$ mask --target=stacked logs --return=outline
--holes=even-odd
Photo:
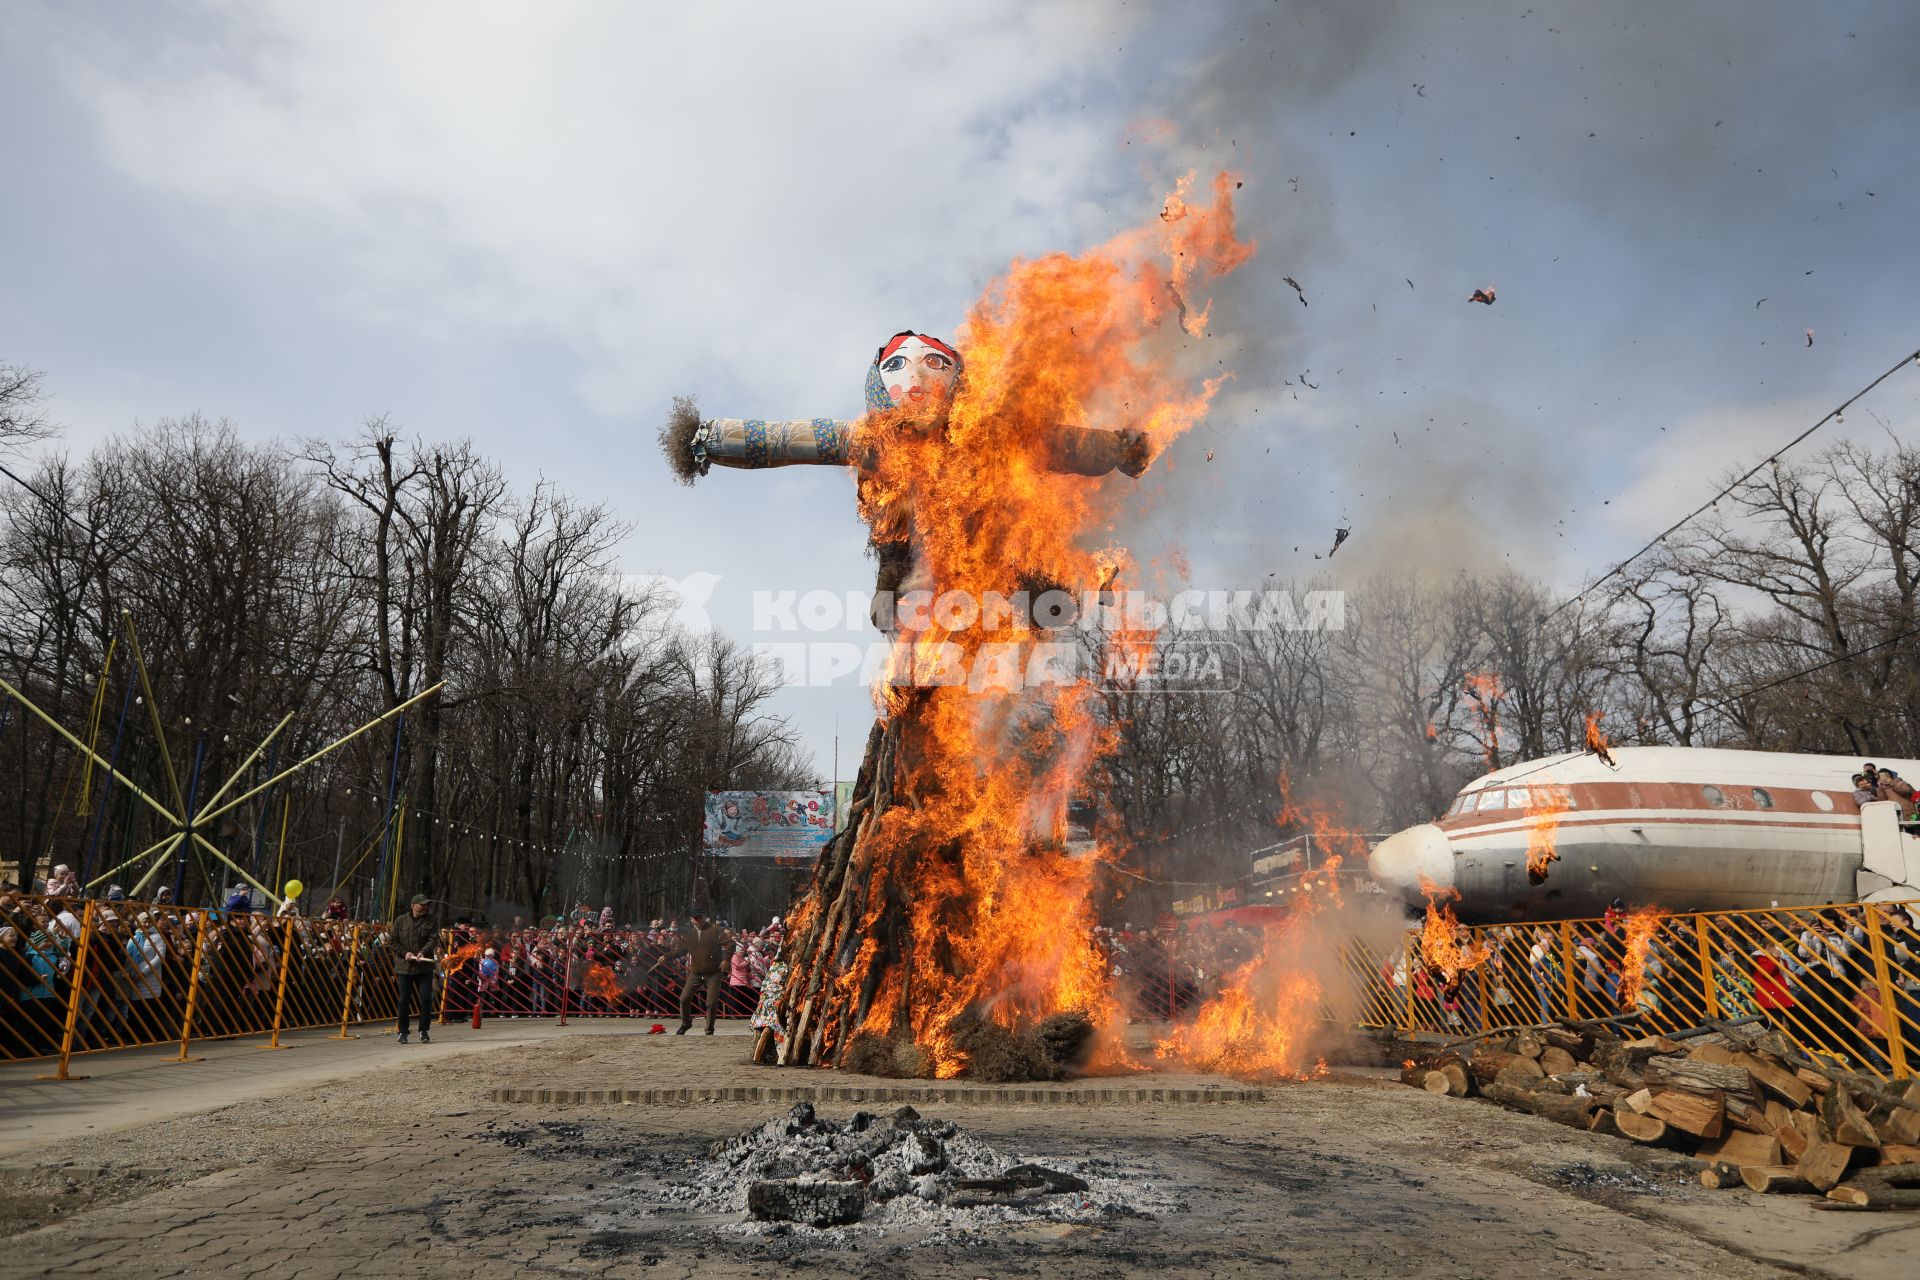
[[[1831,1201],[1873,1208],[1920,1208],[1920,1080],[1888,1083],[1810,1059],[1775,1030],[1718,1023],[1680,1037],[1621,1038],[1614,1026],[1588,1022],[1516,1030],[1476,1040],[1404,1065],[1403,1082],[1430,1092],[1457,1097],[1478,1096],[1570,1126],[1675,1150],[1701,1159],[1700,1182],[1710,1188],[1744,1186],[1758,1192],[1822,1193]]]

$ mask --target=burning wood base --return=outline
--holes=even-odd
[[[820,856],[808,895],[798,909],[783,961],[790,966],[779,1011],[785,1037],[764,1031],[756,1045],[755,1062],[842,1067],[859,1073],[897,1078],[967,1077],[992,1082],[1057,1081],[1086,1064],[1096,1027],[1088,1011],[1046,1007],[1060,969],[1099,970],[1089,942],[1071,914],[1029,931],[1028,951],[994,956],[1002,974],[961,972],[979,959],[966,956],[985,924],[982,897],[970,882],[968,834],[947,833],[944,842],[911,838],[917,813],[944,797],[905,793],[903,779],[938,780],[944,771],[928,764],[942,750],[928,724],[955,709],[942,701],[965,691],[933,689],[910,694],[871,732],[843,829]],[[1054,889],[1076,907],[1070,881],[1087,878],[1091,869],[1059,848],[1037,847],[1014,853],[1026,888]],[[1035,972],[1050,972],[1050,981],[1028,981]],[[1021,885],[996,885],[1003,898]]]
[[[1707,1163],[1699,1179],[1708,1188],[1743,1186],[1762,1193],[1824,1193],[1830,1201],[1871,1208],[1920,1207],[1920,1081],[1884,1082],[1841,1071],[1805,1056],[1777,1032],[1726,1023],[1711,1024],[1705,1034],[1622,1039],[1598,1024],[1584,1023],[1485,1039],[1479,1044],[1404,1065],[1402,1082],[1450,1096],[1473,1090],[1490,1100],[1565,1124],[1694,1154]]]

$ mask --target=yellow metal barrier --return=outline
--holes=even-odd
[[[1451,986],[1421,955],[1418,933],[1410,935],[1403,969],[1379,974],[1350,962],[1344,967],[1355,988],[1339,997],[1362,1024],[1451,1035],[1496,1026],[1636,1014],[1647,1033],[1682,1030],[1712,1020],[1760,1016],[1808,1051],[1882,1078],[1912,1076],[1920,1054],[1920,901],[1669,915],[1655,910],[1544,925],[1461,927],[1458,942],[1485,950],[1485,959]]]
[[[57,1058],[53,1079],[67,1079],[72,1057],[109,1049],[179,1044],[178,1062],[195,1061],[188,1050],[194,1041],[262,1036],[276,1049],[286,1031],[333,1026],[345,1038],[349,1024],[393,1019],[392,961],[383,926],[99,900],[79,901],[11,894],[0,897],[0,1061]]]

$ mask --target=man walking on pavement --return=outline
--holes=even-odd
[[[429,914],[429,899],[423,893],[412,896],[408,914],[395,918],[390,927],[390,937],[397,956],[395,963],[398,1015],[398,1043],[408,1044],[409,1009],[416,993],[420,996],[419,1029],[421,1044],[430,1043],[429,1026],[431,1015],[434,970],[441,934]]]
[[[678,937],[672,955],[688,956],[689,972],[682,984],[678,1008],[681,1024],[676,1034],[685,1035],[692,1026],[692,996],[697,987],[705,988],[705,1034],[714,1035],[719,995],[729,954],[734,944],[733,937],[703,913],[695,910],[691,916],[691,927]]]

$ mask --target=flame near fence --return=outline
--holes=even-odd
[[[1920,1065],[1920,902],[1685,914],[1645,910],[1608,919],[1470,927],[1447,920],[1408,930],[1396,952],[1352,938],[1338,942],[1338,978],[1323,989],[1320,1014],[1337,1025],[1464,1036],[1498,1027],[1637,1013],[1643,1032],[1675,1031],[1716,1019],[1762,1016],[1808,1052],[1837,1056],[1869,1075],[1905,1077]],[[184,1062],[194,1041],[261,1036],[275,1048],[283,1031],[364,1025],[396,1019],[393,955],[383,925],[148,905],[20,897],[0,922],[0,1060],[58,1058],[57,1078],[66,1078],[73,1055],[175,1043]],[[509,961],[483,974],[482,945],[448,932],[435,1006],[442,1022],[481,1017],[667,1018],[677,1011],[684,964],[643,936],[582,931],[552,940],[543,960],[535,948],[508,948]],[[1177,1021],[1213,993],[1201,976],[1166,956],[1132,966],[1115,993],[1135,1021]],[[721,981],[719,1016],[750,1015],[759,992]],[[696,989],[694,1012],[704,1014],[705,991]]]

